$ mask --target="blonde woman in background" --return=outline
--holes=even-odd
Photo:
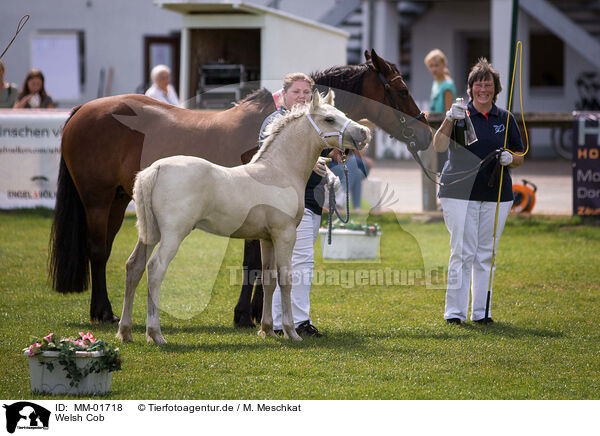
[[[447,59],[444,53],[438,49],[433,49],[425,57],[424,62],[434,79],[432,84],[430,100],[430,107],[429,111],[433,113],[446,113],[450,108],[454,102],[456,97],[456,92],[454,83],[449,73],[447,66]],[[447,159],[447,152],[445,151],[437,154],[437,172],[441,171]]]

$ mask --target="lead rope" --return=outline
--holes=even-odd
[[[506,147],[508,135],[508,131],[510,116],[510,111],[508,111],[505,133],[504,145],[503,150],[507,151],[513,155],[521,157],[525,156],[528,152],[529,146],[528,136],[523,113],[522,91],[521,86],[522,60],[522,44],[519,40],[517,44],[513,71],[513,75],[511,79],[511,84],[508,107],[511,108],[512,101],[514,80],[516,71],[517,56],[519,59],[519,87],[520,91],[519,95],[520,99],[520,109],[526,140],[526,150],[521,154],[513,152]],[[493,241],[491,264],[489,281],[484,318],[489,318],[490,303],[496,252],[496,240],[500,201],[501,197],[504,165],[500,165],[499,188],[494,220]]]
[[[333,212],[337,216],[340,221],[345,224],[349,222],[350,217],[349,200],[349,187],[347,161],[347,156],[342,152],[342,160],[344,171],[345,180],[346,188],[346,217],[345,219],[340,215],[336,205],[336,202],[334,186],[334,180],[329,185],[329,201],[328,224],[328,245],[331,245],[332,241],[332,230]]]

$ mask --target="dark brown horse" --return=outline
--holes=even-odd
[[[248,162],[257,148],[257,134],[264,119],[275,110],[271,94],[265,90],[260,90],[246,98],[232,109],[210,114],[176,108],[139,95],[124,95],[99,99],[85,104],[75,110],[65,125],[62,138],[62,149],[55,214],[52,228],[49,266],[54,288],[60,292],[83,292],[88,286],[90,264],[92,287],[90,314],[92,320],[116,321],[107,293],[105,270],[115,236],[121,226],[125,210],[131,198],[134,178],[137,172],[159,158],[178,154],[198,156],[224,166],[233,166]],[[337,96],[336,106],[356,120],[367,118],[393,136],[423,150],[430,144],[431,132],[424,117],[414,102],[396,67],[382,59],[373,51],[365,53],[367,63],[356,66],[336,67],[314,75],[317,84],[334,88]]]

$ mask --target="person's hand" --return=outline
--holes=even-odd
[[[499,161],[502,166],[506,166],[511,164],[513,162],[513,158],[511,153],[507,151],[502,151],[499,157]]]
[[[25,108],[25,106],[35,94],[29,94],[18,100],[14,103],[13,108]]]
[[[331,161],[331,158],[323,157],[320,156],[318,159],[313,171],[322,177],[325,177],[327,173],[327,163]]]
[[[327,176],[326,174],[327,180],[327,186],[331,186],[332,181],[333,183],[334,192],[337,193],[340,191],[341,187],[341,183],[340,178],[333,173],[328,167],[327,170]]]
[[[464,103],[460,103],[456,102],[452,104],[451,108],[447,111],[446,116],[447,119],[452,122],[456,120],[458,120],[465,119],[466,115],[467,107]]]
[[[329,156],[331,156],[336,163],[341,163],[342,159],[342,151],[336,148],[337,149],[333,149]]]

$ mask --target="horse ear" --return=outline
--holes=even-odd
[[[334,103],[335,95],[334,91],[330,88],[325,98],[324,102],[329,105],[334,106]]]
[[[365,50],[364,55],[367,62],[371,60],[371,55],[368,50]]]
[[[311,107],[310,105],[311,110],[313,110],[317,108],[320,104],[320,99],[321,97],[319,92],[316,88],[313,92],[311,103]]]
[[[389,68],[386,61],[379,56],[377,54],[373,48],[371,51],[371,59],[374,67],[376,71],[378,71],[384,74],[385,75],[388,71],[389,73]]]

